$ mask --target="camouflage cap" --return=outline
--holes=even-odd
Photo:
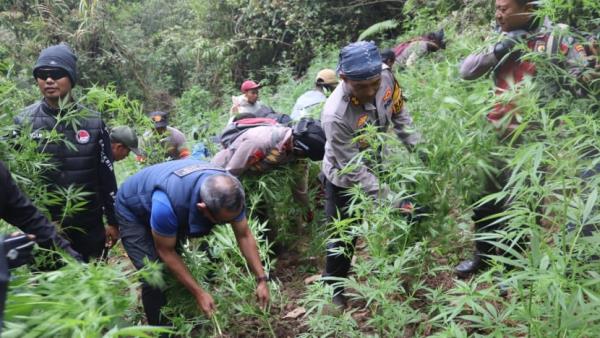
[[[117,126],[112,129],[110,133],[110,137],[111,143],[120,143],[124,145],[130,149],[133,153],[137,155],[141,155],[141,152],[138,147],[138,139],[136,134],[134,130],[126,126]]]

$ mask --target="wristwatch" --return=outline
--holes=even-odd
[[[259,283],[263,281],[266,282],[271,280],[269,276],[267,275],[262,275],[264,276],[260,276],[256,277],[257,284],[258,283]]]

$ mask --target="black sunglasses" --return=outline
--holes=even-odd
[[[59,68],[54,68],[52,69],[39,69],[35,70],[34,75],[37,79],[45,80],[49,78],[54,79],[52,80],[57,80],[65,77],[68,76],[68,72],[66,70]]]

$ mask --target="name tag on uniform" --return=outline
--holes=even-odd
[[[192,173],[204,170],[213,170],[224,171],[223,169],[206,163],[198,163],[200,164],[196,164],[188,166],[178,170],[174,171],[174,174],[179,177],[183,177],[188,175]]]

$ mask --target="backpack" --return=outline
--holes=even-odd
[[[223,147],[223,148],[227,149],[238,137],[248,130],[255,127],[262,126],[272,126],[281,124],[275,119],[266,117],[251,117],[239,119],[233,122],[226,126],[219,138],[219,141]]]
[[[252,113],[243,113],[239,114],[235,117],[233,121],[238,121],[243,119],[254,118],[267,118],[271,119],[276,120],[278,124],[287,125],[293,121],[289,115],[275,112],[271,107],[263,106],[256,111]]]
[[[410,45],[413,41],[414,40],[408,40],[410,41],[403,42],[399,44],[393,48],[393,51],[396,57],[400,56]]]

